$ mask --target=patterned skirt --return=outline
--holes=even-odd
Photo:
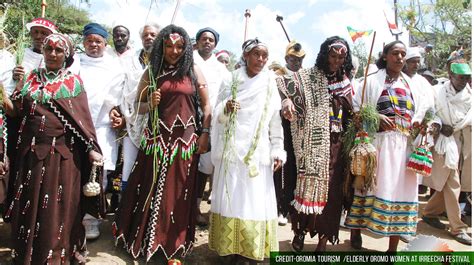
[[[377,150],[378,167],[376,175],[377,179],[377,185],[374,191],[369,191],[364,194],[359,191],[355,191],[353,202],[345,223],[347,227],[358,229],[365,228],[374,233],[384,236],[409,235],[415,235],[416,231],[418,212],[418,187],[416,174],[406,168],[407,157],[411,154],[408,147],[408,138],[404,135],[398,132],[389,131],[376,134],[374,145]]]

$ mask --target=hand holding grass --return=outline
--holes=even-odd
[[[158,89],[154,91],[151,94],[151,105],[152,109],[156,107],[160,102],[161,98],[161,94],[160,89]]]
[[[22,79],[25,74],[25,71],[23,66],[19,65],[18,65],[13,69],[13,73],[12,78],[16,81],[18,81]]]
[[[226,114],[237,112],[241,107],[240,108],[240,103],[232,99],[227,101],[225,111]]]

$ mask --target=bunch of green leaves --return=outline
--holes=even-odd
[[[368,104],[364,104],[358,113],[355,113],[353,119],[349,123],[344,134],[343,139],[343,149],[344,153],[348,155],[350,151],[353,147],[357,132],[361,130],[366,131],[371,139],[378,130],[379,126],[379,115],[377,111],[375,106]],[[363,128],[359,128],[360,125]]]
[[[22,23],[23,27],[22,25],[21,31],[18,36],[15,42],[16,49],[16,64],[19,65],[22,63],[24,56],[25,53],[25,49],[28,47],[29,39],[26,32],[25,23],[24,17],[23,16]]]

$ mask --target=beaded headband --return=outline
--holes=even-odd
[[[331,50],[331,49],[338,54],[347,53],[347,48],[345,44],[339,41],[338,41],[329,45],[329,50]]]
[[[70,55],[70,47],[68,42],[65,36],[64,36],[60,34],[55,33],[48,35],[43,42],[44,46],[49,46],[54,48],[59,47],[63,49],[64,51],[65,56],[67,59]]]
[[[177,44],[175,43],[182,39],[182,36],[178,33],[171,33],[169,36],[169,38],[174,46],[174,44]]]

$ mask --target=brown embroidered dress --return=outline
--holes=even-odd
[[[82,187],[89,179],[91,165],[88,159],[88,151],[94,149],[99,151],[85,93],[80,78],[66,70],[61,70],[57,73],[46,73],[46,69],[36,69],[26,76],[12,95],[12,100],[17,111],[20,124],[17,143],[9,143],[16,146],[16,163],[11,173],[14,181],[14,196],[4,217],[12,223],[12,255],[14,264],[68,264],[77,252],[85,251],[85,236],[82,218],[86,212],[98,217],[103,211],[103,196],[85,198],[82,192]]]
[[[128,252],[135,258],[141,254],[146,256],[147,262],[160,248],[167,260],[176,254],[185,255],[190,249],[194,240],[196,207],[195,182],[198,158],[194,154],[197,148],[196,142],[198,137],[196,133],[195,108],[193,101],[193,96],[195,91],[189,78],[178,81],[173,80],[165,76],[156,84],[161,90],[161,100],[158,107],[159,115],[159,134],[153,137],[151,118],[144,131],[140,149],[121,202],[113,227],[116,240],[122,239]]]

